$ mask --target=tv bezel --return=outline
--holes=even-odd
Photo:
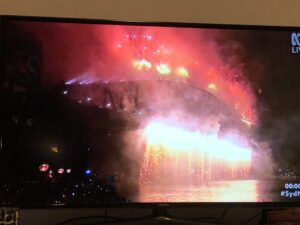
[[[12,15],[0,15],[0,75],[3,74],[1,59],[3,57],[2,50],[2,38],[1,36],[3,32],[2,25],[3,22],[13,21],[20,22],[44,22],[53,23],[90,24],[116,25],[139,26],[169,27],[192,28],[219,29],[246,30],[269,31],[289,31],[291,32],[300,31],[300,27],[292,26],[259,25],[241,24],[226,24],[204,23],[173,22],[141,21],[131,21],[115,20],[79,18],[57,17],[30,16]],[[144,207],[142,208],[165,207],[171,208],[178,207],[184,208],[199,207],[216,207],[220,208],[229,207],[258,207],[262,208],[279,207],[295,207],[300,206],[300,198],[298,202],[165,202],[157,202],[153,203],[141,202],[111,203],[104,203],[89,205],[85,204],[71,205],[54,205],[32,206],[28,204],[25,206],[8,206],[11,207],[16,207],[22,209],[36,209],[67,208],[119,208],[125,207],[129,208]]]

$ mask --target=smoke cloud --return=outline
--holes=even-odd
[[[238,31],[209,29],[175,28],[144,26],[127,26],[95,25],[60,23],[27,22],[15,24],[35,35],[40,42],[43,61],[41,71],[44,88],[49,89],[61,83],[69,85],[76,84],[75,94],[70,94],[71,98],[79,102],[89,101],[93,105],[102,108],[112,108],[123,113],[120,119],[116,119],[116,115],[106,115],[103,120],[90,119],[91,127],[95,124],[101,125],[90,129],[90,136],[92,148],[105,148],[116,149],[124,147],[125,151],[107,155],[106,159],[99,156],[94,158],[94,165],[119,159],[120,164],[111,166],[105,176],[113,171],[126,171],[120,179],[128,181],[118,186],[120,192],[130,196],[135,195],[137,191],[136,187],[140,169],[140,164],[144,156],[140,150],[145,148],[145,140],[140,139],[143,128],[153,119],[169,118],[166,122],[192,131],[199,130],[204,133],[215,133],[221,138],[230,138],[242,145],[249,146],[255,149],[254,155],[259,158],[254,165],[254,174],[258,177],[262,177],[268,174],[272,174],[273,164],[268,143],[247,143],[253,138],[255,130],[246,126],[241,119],[252,126],[259,126],[260,120],[257,104],[257,98],[261,93],[261,79],[265,69],[262,63],[247,54],[245,46],[251,39],[250,33],[237,34]],[[132,117],[127,113],[133,113],[138,117],[136,124],[132,125],[134,129],[118,133],[118,137],[124,140],[125,147],[120,145],[108,146],[108,143],[99,143],[98,138],[99,132],[104,128],[109,131],[110,127],[105,122],[105,118],[124,124],[131,124]],[[89,91],[83,91],[84,87],[90,84],[99,85],[100,89]],[[139,84],[132,85],[132,81]]]

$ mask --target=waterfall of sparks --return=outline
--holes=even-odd
[[[224,139],[220,139],[216,136],[212,135],[205,135],[198,132],[183,130],[185,129],[171,127],[158,122],[150,122],[144,130],[144,137],[146,141],[146,147],[140,171],[140,184],[161,184],[165,182],[187,183],[196,182],[202,182],[216,180],[233,180],[247,178],[250,172],[251,164],[251,149],[239,146],[228,140]]]

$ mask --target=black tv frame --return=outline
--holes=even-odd
[[[134,26],[174,27],[189,28],[223,29],[243,30],[272,31],[289,31],[293,32],[297,31],[300,32],[300,27],[292,26],[255,25],[231,24],[222,24],[200,23],[174,22],[159,22],[137,21],[126,21],[116,20],[96,19],[78,18],[56,17],[26,16],[12,15],[0,15],[0,78],[3,73],[2,70],[2,62],[1,58],[3,57],[2,50],[2,23],[9,21],[21,22],[25,21],[32,22],[66,23],[89,24],[121,25]],[[44,208],[42,209],[61,208],[107,208],[136,208],[141,207],[154,209],[153,215],[157,217],[157,209],[164,208],[189,208],[198,207],[229,208],[251,207],[262,208],[264,212],[270,208],[299,207],[300,205],[300,197],[298,202],[188,202],[146,203],[126,202],[128,203],[103,203],[92,205],[88,205],[84,204],[80,205],[62,205],[54,206],[52,205],[40,207],[24,206],[21,207],[17,206],[11,206],[23,209],[37,209]],[[104,218],[106,216],[100,216]],[[141,217],[142,220],[145,217]]]

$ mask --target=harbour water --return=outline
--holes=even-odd
[[[224,181],[211,182],[199,185],[141,185],[139,193],[135,201],[138,202],[269,202],[290,201],[291,199],[285,199],[280,196],[280,192],[284,189],[284,180],[272,179],[270,180],[246,180]]]

